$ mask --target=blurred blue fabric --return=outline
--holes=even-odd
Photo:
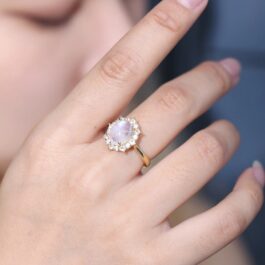
[[[216,202],[223,198],[232,188],[237,178],[243,170],[251,165],[253,161],[257,159],[265,164],[265,28],[265,0],[211,0],[206,11],[189,33],[174,50],[161,66],[161,70],[163,74],[163,82],[176,76],[188,70],[202,61],[209,59],[220,59],[231,56],[237,58],[242,62],[243,66],[242,78],[240,84],[228,95],[217,104],[206,114],[191,125],[187,130],[190,135],[196,131],[206,126],[214,120],[224,118],[233,122],[238,128],[241,134],[241,147],[233,159],[211,183],[205,188],[204,192],[212,201]],[[253,224],[246,232],[243,237],[257,265],[265,265],[265,207],[261,213]],[[150,3],[150,7],[158,3],[158,0],[154,0]]]

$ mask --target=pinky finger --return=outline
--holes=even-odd
[[[263,203],[263,190],[265,178],[264,171],[259,163],[255,162],[253,168],[245,171],[239,179],[233,191],[219,204],[206,212],[194,217],[167,231],[161,235],[159,242],[161,257],[166,256],[163,264],[176,264],[176,260],[180,264],[197,264],[210,256],[227,245],[243,232],[253,220],[259,211]]]

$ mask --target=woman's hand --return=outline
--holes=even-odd
[[[221,169],[235,151],[239,141],[239,136],[234,126],[225,121],[217,122],[197,134],[144,175],[139,174],[142,164],[136,152],[120,153],[109,151],[104,142],[102,133],[107,124],[117,117],[149,75],[186,32],[206,6],[206,0],[197,1],[179,0],[164,0],[153,10],[106,55],[58,108],[35,129],[5,175],[0,194],[0,250],[1,264],[6,265],[57,265],[61,264],[90,265],[125,265],[196,264],[217,251],[239,235],[253,219],[261,206],[263,198],[263,174],[260,169],[248,169],[243,173],[231,194],[217,206],[172,228],[167,221],[168,215],[195,193],[216,173]],[[239,65],[232,59],[220,62],[206,62],[184,75],[164,85],[130,114],[138,120],[144,134],[140,142],[141,146],[152,159],[188,124],[206,110],[235,84],[239,77]]]

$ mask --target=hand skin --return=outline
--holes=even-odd
[[[239,136],[235,127],[227,121],[219,121],[198,133],[154,167],[143,176],[139,174],[142,164],[136,152],[120,153],[108,151],[102,138],[102,133],[108,123],[118,116],[153,70],[184,35],[206,6],[206,0],[195,7],[185,6],[175,0],[163,0],[139,23],[98,63],[55,110],[35,128],[6,172],[0,191],[0,251],[1,263],[5,265],[53,265],[64,264],[119,265],[123,264],[134,265],[192,265],[197,264],[223,247],[243,232],[257,214],[263,202],[263,173],[257,178],[257,171],[250,168],[244,171],[231,194],[215,207],[172,228],[167,221],[168,215],[193,195],[215,174],[222,168],[236,150],[239,142]],[[165,84],[130,114],[138,120],[144,133],[140,144],[152,159],[188,124],[206,110],[235,84],[239,77],[239,64],[231,58],[221,62],[205,62],[184,75]]]
[[[42,119],[56,107],[74,87],[77,83],[132,26],[141,14],[140,10],[145,1],[139,0],[134,0],[135,12],[130,11],[132,6],[131,0],[86,0],[79,6],[80,0],[0,0],[0,121],[1,127],[0,150],[0,178],[24,141],[32,129]]]

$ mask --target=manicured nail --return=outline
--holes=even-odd
[[[232,78],[234,84],[237,84],[240,78],[241,66],[240,62],[238,60],[231,58],[226,58],[228,59],[221,60],[220,63],[230,75]]]
[[[259,184],[263,187],[265,186],[265,174],[263,166],[260,161],[254,161],[253,165],[252,169],[253,167],[253,172],[254,176]]]
[[[206,0],[179,0],[177,1],[185,7],[189,9],[194,9],[199,6],[204,2],[206,2]]]

